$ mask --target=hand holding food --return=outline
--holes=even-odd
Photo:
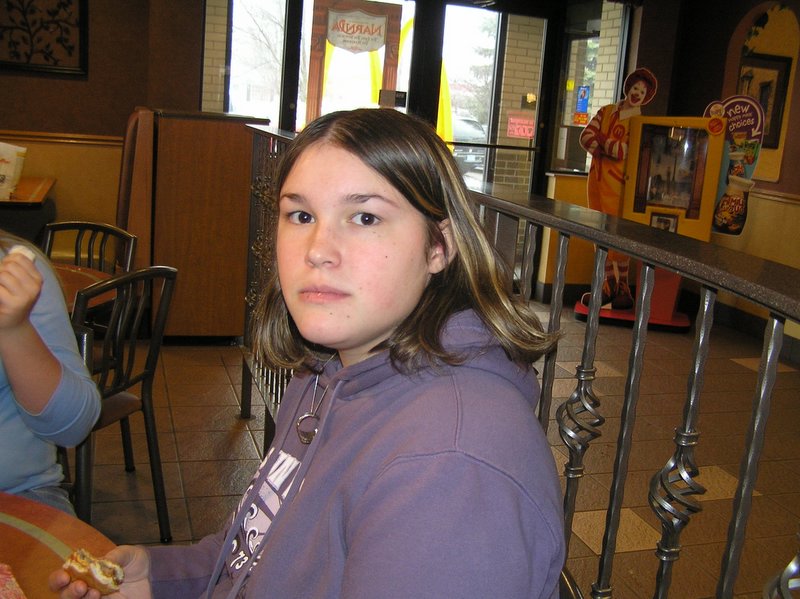
[[[27,319],[42,290],[43,279],[34,263],[36,255],[30,248],[22,245],[14,245],[0,262],[0,328],[12,328],[17,326]]]
[[[68,558],[62,567],[70,576],[71,580],[82,580],[91,588],[98,590],[103,596],[117,591],[124,578],[123,569],[117,564],[106,559],[96,558],[84,549],[76,549]]]
[[[147,552],[142,546],[128,545],[122,545],[116,547],[106,554],[103,559],[122,569],[124,574],[124,581],[118,580],[119,590],[114,592],[113,596],[128,599],[152,599],[149,577],[150,571],[150,560]],[[102,591],[88,583],[83,579],[73,577],[66,564],[49,575],[49,588],[62,599],[100,599]]]

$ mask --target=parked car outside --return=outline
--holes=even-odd
[[[453,132],[453,142],[483,144],[487,144],[487,134],[483,126],[475,118],[462,116],[454,116],[452,120]],[[487,148],[459,145],[454,147],[453,155],[462,173],[474,170],[484,170]]]

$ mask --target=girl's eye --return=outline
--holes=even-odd
[[[364,226],[371,226],[376,224],[381,220],[373,214],[369,213],[359,213],[354,216],[352,220],[356,224]]]
[[[308,213],[304,211],[294,211],[287,214],[287,219],[290,223],[297,224],[307,224],[313,222],[313,217]]]

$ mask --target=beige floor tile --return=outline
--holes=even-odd
[[[722,468],[717,466],[706,466],[701,469],[697,481],[705,487],[706,491],[704,494],[696,496],[698,501],[705,502],[721,499],[732,499],[736,493],[737,487],[739,482],[737,478]],[[754,495],[759,493],[756,491]]]
[[[617,551],[621,552],[636,551],[655,548],[660,536],[658,532],[644,520],[631,510],[625,508],[620,511],[620,524],[617,537]],[[574,515],[572,530],[592,551],[599,555],[601,551],[604,531],[606,514],[605,510],[595,510],[597,511],[579,512]]]
[[[760,364],[760,357],[754,357],[752,358],[731,358],[731,361],[741,365],[750,370],[756,372],[758,371]],[[796,372],[797,369],[787,364],[779,362],[777,368],[777,372]]]

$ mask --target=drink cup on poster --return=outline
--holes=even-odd
[[[747,216],[748,195],[754,184],[752,180],[734,175],[729,175],[726,189],[716,207],[714,215],[714,226],[716,230],[730,234],[739,235],[744,226]]]

